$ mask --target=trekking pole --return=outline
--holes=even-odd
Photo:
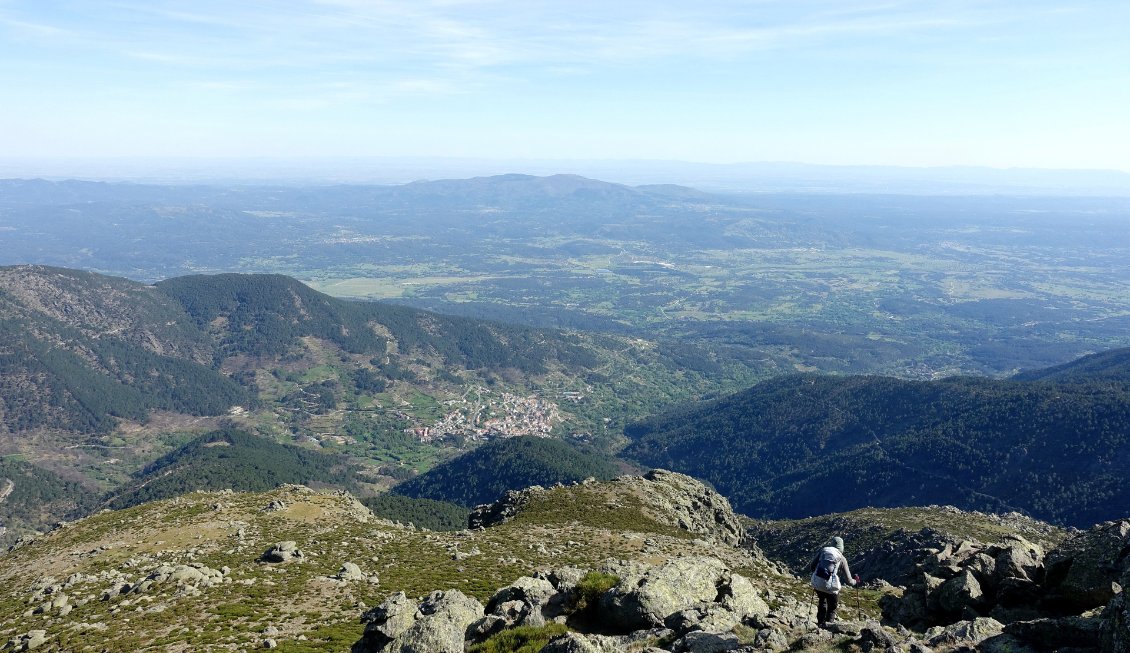
[[[860,591],[859,587],[860,581],[860,577],[857,573],[854,577],[855,585],[855,591],[852,593],[855,595],[855,599],[857,616],[857,620],[862,620],[863,618],[860,605]]]

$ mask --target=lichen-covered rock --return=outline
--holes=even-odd
[[[551,640],[539,653],[621,653],[628,651],[643,653],[663,653],[662,649],[650,647],[645,644],[650,641],[656,641],[670,636],[670,632],[662,630],[642,630],[623,636],[610,636],[595,634],[583,634],[575,632],[568,632]]]
[[[405,592],[397,592],[386,599],[383,603],[364,614],[361,619],[366,625],[361,643],[366,651],[381,651],[397,637],[406,631],[415,623],[417,608],[416,604],[406,596]]]
[[[935,647],[945,645],[969,644],[976,645],[989,638],[1002,634],[1005,626],[992,618],[977,618],[972,620],[958,622],[945,627],[936,627],[927,631],[927,644]]]
[[[1021,578],[1038,582],[1042,580],[1044,552],[1040,546],[1031,542],[1019,535],[1011,535],[1006,537],[1001,551],[996,557],[996,572],[999,578],[1014,577]]]
[[[275,544],[262,554],[260,559],[265,562],[272,563],[285,563],[301,559],[305,555],[299,550],[295,541],[284,541]]]
[[[960,614],[967,608],[977,609],[983,606],[986,601],[980,585],[973,573],[969,570],[964,570],[963,572],[944,582],[937,590],[938,603],[943,611],[953,614]]]
[[[349,581],[359,581],[364,580],[367,578],[358,565],[352,562],[345,562],[335,576],[338,580]]]
[[[866,622],[861,629],[857,643],[864,653],[876,650],[884,652],[900,650],[898,640],[884,629],[878,622]]]
[[[48,638],[45,630],[32,630],[27,633],[16,636],[10,639],[4,649],[14,651],[26,651],[35,650],[47,642]]]
[[[1078,612],[1106,605],[1116,594],[1116,583],[1122,574],[1130,570],[1130,520],[1101,523],[1088,530],[1076,533],[1047,555],[1047,585],[1051,594],[1050,598],[1060,603],[1064,608],[1073,612]]]
[[[468,627],[483,616],[483,605],[476,600],[453,589],[432,592],[420,605],[415,616],[415,620],[409,628],[396,636],[385,647],[376,650],[391,653],[463,653]]]
[[[133,587],[132,591],[143,591],[154,585],[170,583],[179,586],[211,587],[223,583],[224,576],[221,571],[207,567],[199,563],[192,563],[188,565],[162,565],[152,570],[141,583]]]
[[[639,579],[623,580],[601,599],[601,617],[608,626],[621,630],[636,630],[662,626],[668,616],[693,607],[714,602],[718,595],[718,588],[730,573],[722,562],[713,558],[689,557],[675,559],[661,566],[652,568]]]
[[[719,589],[719,597],[722,606],[737,614],[743,620],[753,617],[764,617],[769,613],[770,609],[750,580],[739,574],[733,573],[730,577],[729,582],[722,585]]]
[[[739,649],[743,644],[733,632],[720,632],[692,631],[683,636],[672,645],[672,650],[678,653],[722,653]]]

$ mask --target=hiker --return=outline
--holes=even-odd
[[[835,536],[830,543],[819,551],[809,567],[812,572],[811,583],[818,597],[817,622],[820,627],[834,621],[839,599],[838,594],[842,587],[841,576],[844,583],[855,586],[859,579],[851,575],[848,563],[843,554],[844,541],[841,537]]]

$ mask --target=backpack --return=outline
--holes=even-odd
[[[827,558],[821,557],[816,567],[815,574],[820,578],[829,581],[836,576],[838,569],[839,561],[833,558]]]

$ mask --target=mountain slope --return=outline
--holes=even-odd
[[[580,481],[590,477],[606,480],[615,476],[621,471],[604,456],[582,452],[562,441],[533,437],[521,437],[494,441],[436,467],[422,475],[396,486],[392,492],[406,496],[452,502],[466,506],[472,506],[493,501],[508,490],[518,490],[535,484],[548,485]]]
[[[94,515],[0,555],[0,630],[7,638],[42,629],[48,641],[40,650],[122,652],[153,649],[211,651],[262,648],[267,637],[277,640],[280,650],[305,653],[349,650],[362,636],[361,614],[398,591],[418,597],[437,589],[457,589],[484,602],[500,588],[522,576],[571,566],[594,569],[608,558],[655,563],[686,557],[716,556],[733,569],[741,568],[759,588],[790,589],[794,580],[776,573],[764,559],[729,545],[699,541],[704,535],[677,525],[677,515],[658,511],[637,496],[641,480],[548,490],[531,500],[517,522],[479,530],[445,534],[419,530],[378,519],[349,495],[317,492],[291,485],[265,493],[197,493]],[[299,560],[281,564],[264,564],[260,556],[278,542],[292,541],[303,554]],[[361,577],[339,574],[346,562],[359,567]],[[592,504],[617,508],[590,510]]]
[[[1044,520],[1083,526],[1114,517],[1130,502],[1130,479],[1122,472],[1130,462],[1130,395],[1121,388],[960,378],[931,382],[914,382],[881,377],[836,377],[801,375],[772,380],[723,399],[651,418],[627,429],[634,441],[623,454],[646,465],[667,467],[708,480],[731,499],[737,510],[758,517],[799,517],[871,506],[896,506],[949,503],[965,508],[998,511],[1021,510]]]
[[[66,480],[50,471],[22,461],[0,457],[0,548],[5,547],[18,537],[34,531],[45,530],[61,517],[73,518],[94,505],[94,495],[78,483]]]
[[[121,508],[198,491],[232,490],[253,492],[270,490],[282,484],[324,485],[357,490],[356,466],[345,457],[278,443],[234,429],[207,433],[155,461],[138,472],[132,482],[117,490],[106,503],[113,508]]]
[[[250,399],[244,388],[211,367],[211,346],[204,334],[196,329],[178,304],[150,288],[127,280],[68,270],[30,266],[0,268],[0,431],[20,432],[43,428],[84,433],[107,433],[120,417],[143,421],[151,410],[158,409],[197,415],[217,415]]]
[[[1024,372],[1014,376],[1014,380],[1078,383],[1109,382],[1119,383],[1125,385],[1130,384],[1130,348],[1122,348],[1093,354],[1057,366]]]

